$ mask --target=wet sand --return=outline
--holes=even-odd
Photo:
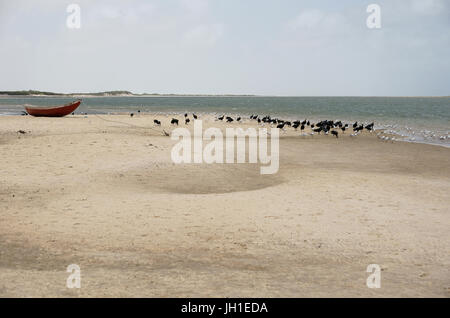
[[[12,116],[0,117],[0,158],[2,163],[0,183],[0,297],[320,297],[450,297],[450,198],[450,149],[437,146],[399,142],[386,142],[369,133],[353,138],[349,132],[337,139],[331,136],[302,136],[290,128],[280,137],[280,169],[276,175],[260,175],[258,164],[173,164],[169,153],[175,142],[161,133],[162,129],[171,132],[170,116],[146,114],[133,117],[117,115],[70,116],[56,119]],[[381,265],[381,289],[369,289],[366,285],[366,266],[373,263]],[[82,278],[80,289],[67,289],[68,264],[79,264]],[[204,127],[237,127],[236,123],[228,125],[203,116]],[[153,127],[155,117],[163,121],[163,128]],[[245,122],[241,127],[257,126]]]

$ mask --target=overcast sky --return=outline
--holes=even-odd
[[[129,90],[133,92],[284,95],[368,95],[403,96],[450,95],[450,0],[399,0],[377,1],[345,0],[335,1],[265,0],[97,0],[53,0],[0,0],[0,90],[34,89],[61,92],[90,92],[110,90]],[[367,6],[375,2],[381,6],[381,29],[370,29],[366,26]],[[66,26],[67,6],[72,3],[80,4],[81,11],[81,29],[70,29]]]

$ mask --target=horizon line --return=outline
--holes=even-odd
[[[450,95],[280,95],[248,94],[224,93],[220,94],[214,93],[149,93],[146,92],[142,93],[137,93],[127,90],[116,90],[92,92],[77,92],[65,93],[50,91],[46,91],[27,89],[29,90],[0,90],[0,96],[6,95],[7,96],[24,96],[37,95],[44,96],[65,95],[69,96],[88,95],[103,97],[105,96],[112,97],[125,97],[122,95],[139,96],[192,96],[203,97],[201,96],[210,97],[372,97],[409,98],[446,98],[450,97]],[[23,92],[29,94],[19,94]]]

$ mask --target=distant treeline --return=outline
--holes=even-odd
[[[235,96],[240,97],[245,97],[256,96],[254,95],[245,95],[223,94],[219,95],[209,94],[168,94],[150,93],[136,94],[129,91],[110,91],[91,93],[61,93],[49,92],[33,90],[22,90],[20,91],[0,91],[0,95],[21,96],[75,96],[83,95],[90,96],[121,96],[125,95],[136,96],[183,96],[203,97],[233,97]]]
[[[35,95],[56,96],[61,96],[82,95],[101,96],[110,95],[132,95],[134,94],[128,91],[111,91],[92,93],[68,93],[70,94],[58,93],[41,91],[33,90],[22,90],[20,91],[0,91],[0,95],[17,95],[24,96]]]
[[[29,90],[27,91],[23,90],[21,91],[0,91],[0,95],[64,95],[62,94],[61,94],[50,92],[37,91],[33,90]]]

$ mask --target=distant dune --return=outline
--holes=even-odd
[[[223,94],[219,95],[211,94],[168,94],[150,93],[146,93],[138,94],[123,90],[115,91],[110,91],[90,93],[59,93],[42,91],[34,90],[21,90],[19,91],[0,91],[0,95],[15,96],[102,96],[100,97],[109,96],[164,96],[193,96],[197,97],[206,96],[227,96],[225,97],[240,96],[242,97],[247,96],[256,96],[254,95],[243,95]]]
[[[22,90],[20,91],[0,91],[0,95],[24,96],[77,96],[81,95],[88,96],[130,96],[135,95],[128,91],[111,91],[92,93],[61,93],[49,92],[33,90]]]

